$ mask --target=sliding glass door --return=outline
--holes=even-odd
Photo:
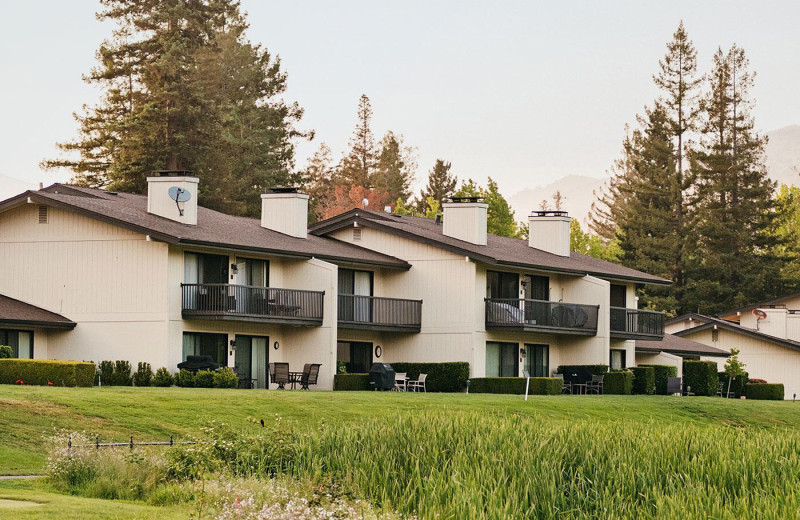
[[[486,342],[486,377],[518,377],[518,351],[519,347],[517,343],[491,342]]]
[[[373,343],[362,342],[338,341],[337,346],[337,362],[344,362],[348,373],[365,373],[369,371],[372,365],[373,359]]]
[[[338,277],[339,294],[343,296],[339,300],[339,317],[340,321],[345,321],[369,323],[372,317],[372,307],[370,298],[359,298],[359,296],[364,296],[368,297],[373,295],[373,273],[369,271],[363,271],[339,268]]]
[[[549,346],[542,344],[525,344],[526,353],[525,364],[525,369],[531,377],[549,377]]]
[[[228,338],[227,334],[183,332],[183,361],[187,360],[188,356],[210,356],[213,361],[223,366],[227,366],[227,346]]]
[[[10,346],[12,350],[12,357],[16,358],[29,359],[33,359],[33,332],[29,331],[7,330],[0,329],[0,345]]]
[[[269,388],[268,364],[269,362],[268,353],[269,338],[265,336],[236,335],[235,342],[236,347],[235,356],[235,370],[240,381],[240,387],[247,388],[265,389]]]

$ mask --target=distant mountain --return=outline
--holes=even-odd
[[[0,174],[0,200],[4,200],[27,190],[32,190],[37,188],[36,184],[18,179],[2,174]]]
[[[766,133],[769,139],[766,149],[766,164],[769,176],[780,184],[800,185],[800,125],[793,125]]]

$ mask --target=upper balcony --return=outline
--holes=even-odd
[[[268,323],[318,326],[322,325],[324,292],[215,283],[201,284],[184,284],[182,286],[182,318],[187,319],[206,319],[248,321]]]
[[[419,332],[421,328],[421,310],[422,300],[414,300],[345,294],[338,294],[338,318],[339,328],[348,329],[357,329],[404,332]]]
[[[503,330],[512,330],[562,334],[592,336],[597,334],[598,312],[600,306],[526,299],[516,299],[486,298],[485,303],[485,309],[486,313],[485,322],[487,329]]]
[[[664,335],[664,315],[662,312],[614,307],[610,307],[610,329],[612,338],[623,339],[661,340]]]

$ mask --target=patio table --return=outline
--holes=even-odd
[[[572,383],[572,388],[574,389],[573,394],[584,395],[586,394],[587,387],[587,383]]]
[[[303,376],[303,372],[290,372],[289,375],[289,382],[291,385],[291,389],[296,389],[296,384],[301,382],[302,376]]]

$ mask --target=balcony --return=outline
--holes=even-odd
[[[610,307],[610,329],[612,338],[625,339],[661,340],[664,335],[664,314],[660,312],[655,311],[631,309],[618,307]]]
[[[598,313],[599,306],[537,300],[486,298],[485,303],[486,316],[485,321],[487,330],[510,330],[562,334],[592,336],[597,334]]]
[[[182,318],[187,319],[204,319],[248,321],[268,323],[318,326],[322,324],[324,292],[224,284],[182,284]]]
[[[341,294],[338,297],[338,320],[339,328],[405,332],[419,332],[421,328],[421,300],[414,300],[368,296]]]

